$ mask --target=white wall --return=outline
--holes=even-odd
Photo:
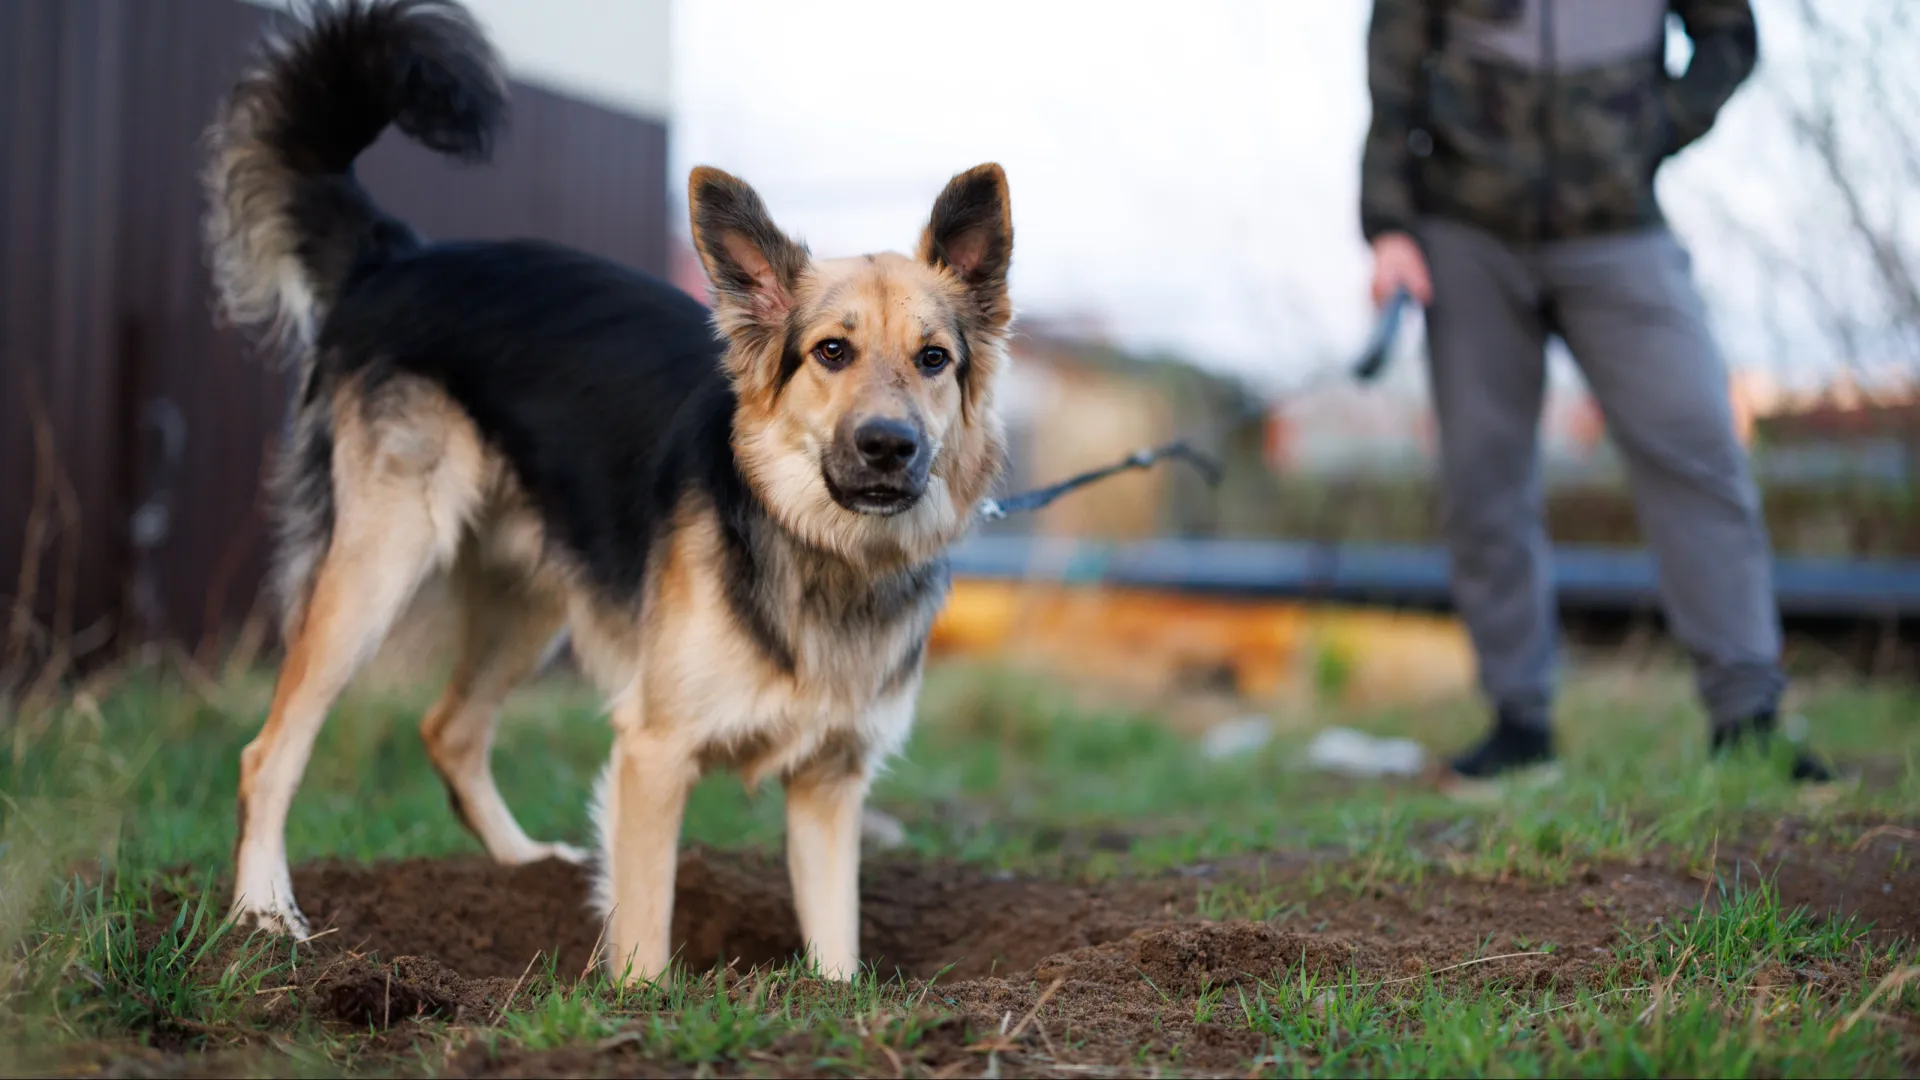
[[[628,114],[663,121],[671,114],[671,0],[463,0],[486,29],[514,78]],[[289,0],[247,0],[265,7],[287,7]]]

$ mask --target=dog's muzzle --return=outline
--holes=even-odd
[[[823,464],[824,481],[832,498],[842,507],[858,513],[885,516],[901,513],[911,508],[925,492],[932,454],[920,425],[904,418],[882,417],[842,425]]]

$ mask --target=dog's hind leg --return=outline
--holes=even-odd
[[[373,654],[422,581],[440,563],[452,555],[474,496],[478,449],[474,440],[447,442],[445,429],[432,427],[429,413],[420,425],[383,432],[366,428],[351,409],[336,411],[336,449],[332,465],[336,510],[331,536],[288,641],[267,722],[241,755],[233,914],[239,919],[273,931],[304,934],[307,927],[294,899],[285,846],[285,824],[290,805],[326,715],[359,667]]]
[[[394,520],[375,539],[338,532],[316,575],[300,626],[289,643],[266,724],[241,755],[234,914],[265,929],[302,936],[308,929],[293,897],[284,837],[287,814],[318,733],[338,695],[379,644],[431,566],[432,546],[425,529]]]
[[[528,837],[503,800],[494,780],[490,756],[500,703],[536,667],[564,624],[564,604],[561,598],[544,594],[517,574],[483,565],[470,544],[453,569],[450,584],[457,600],[461,651],[451,679],[441,698],[422,720],[421,734],[435,768],[446,787],[452,810],[498,862],[515,865],[552,857],[584,863],[588,853],[567,844],[537,842]]]

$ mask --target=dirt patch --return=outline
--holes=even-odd
[[[1803,907],[1825,916],[1852,916],[1871,925],[1870,936],[1881,943],[1899,939],[1920,942],[1920,863],[1920,829],[1910,825],[1879,824],[1867,828],[1856,842],[1839,851],[1827,850],[1811,842],[1801,828],[1783,825],[1761,853],[1746,855],[1745,864],[1776,883],[1784,907]]]
[[[885,973],[952,984],[997,976],[1045,983],[1056,968],[1083,982],[1093,976],[1071,965],[1139,946],[1141,933],[1192,923],[1200,898],[1210,890],[1240,890],[1300,902],[1279,919],[1293,965],[1302,943],[1315,942],[1312,957],[1339,956],[1343,969],[1420,972],[1491,954],[1547,952],[1550,956],[1480,968],[1475,976],[1522,977],[1545,988],[1591,957],[1611,952],[1624,927],[1647,927],[1713,897],[1702,878],[1655,866],[1596,868],[1571,885],[1552,887],[1516,881],[1473,881],[1441,875],[1421,885],[1384,885],[1306,898],[1303,864],[1240,860],[1146,880],[1088,884],[1004,875],[961,864],[876,860],[866,866],[862,882],[863,956]],[[587,872],[558,861],[506,868],[477,857],[365,864],[321,863],[295,870],[296,888],[316,925],[333,931],[316,943],[322,954],[399,959],[408,985],[405,1014],[449,1015],[461,1007],[497,1007],[503,992],[532,968],[570,979],[589,968],[601,931],[586,907]],[[772,858],[692,849],[679,862],[673,940],[683,963],[695,971],[725,965],[741,970],[778,965],[798,955],[801,944],[784,866]],[[1786,906],[1870,920],[1879,938],[1920,940],[1920,914],[1908,900],[1920,892],[1920,870],[1902,854],[1912,842],[1891,831],[1838,854],[1776,842],[1770,855],[1743,857],[1777,883]],[[1167,938],[1127,962],[1187,987],[1199,969],[1218,984],[1232,965],[1256,974],[1281,968],[1267,922],[1237,922],[1239,937]],[[338,973],[329,1014],[367,1020],[375,988],[362,977]],[[379,1009],[388,1012],[386,974],[380,974]]]
[[[567,977],[585,971],[600,940],[600,926],[586,908],[587,871],[558,861],[503,868],[479,856],[373,864],[315,863],[294,870],[296,892],[316,928],[328,932],[321,951],[426,957],[469,978],[518,978],[533,963]],[[1193,884],[1170,881],[1099,887],[1001,876],[963,865],[878,861],[867,864],[862,879],[862,954],[883,971],[924,979],[950,968],[945,978],[961,979],[1026,970],[1049,954],[1123,937],[1146,920],[1174,918],[1193,897]],[[725,963],[743,969],[779,964],[799,954],[801,942],[784,866],[772,858],[717,854],[696,849],[683,853],[678,870],[673,941],[684,964],[697,971]]]
[[[408,957],[383,970],[378,966],[349,961],[333,965],[325,975],[309,984],[310,1002],[327,1018],[364,1028],[388,1028],[397,1020],[432,1018],[457,1019],[461,1013],[460,988],[436,986],[450,982],[445,969],[416,957]],[[438,969],[424,974],[418,969],[429,966]]]
[[[1191,867],[1156,879],[1089,884],[1009,876],[959,864],[873,859],[863,872],[863,953],[884,971],[920,981],[938,976],[928,1005],[946,1015],[909,1050],[922,1072],[973,1059],[1024,1017],[1030,1022],[1000,1049],[1006,1064],[1039,1067],[1070,1044],[1075,1062],[1119,1065],[1155,1057],[1197,1072],[1232,1070],[1269,1049],[1245,1023],[1218,1024],[1194,1006],[1208,994],[1239,989],[1249,998],[1304,977],[1414,990],[1427,982],[1561,993],[1618,978],[1621,937],[1676,917],[1711,895],[1704,878],[1655,866],[1600,868],[1561,886],[1438,876],[1418,885],[1381,885],[1308,896],[1309,859],[1245,860]],[[530,970],[570,980],[588,967],[601,935],[586,906],[586,872],[561,862],[509,868],[470,857],[363,865],[318,863],[295,870],[296,889],[316,925],[331,931],[309,945],[309,959],[267,1005],[275,1022],[317,1019],[388,1041],[404,1057],[421,1019],[485,1028],[513,1003]],[[694,971],[727,964],[740,971],[782,963],[801,947],[784,866],[773,858],[692,850],[680,859],[674,943]],[[1723,856],[1721,874],[1747,858],[1777,881],[1786,904],[1872,919],[1883,937],[1920,938],[1920,916],[1904,901],[1920,890],[1906,832],[1869,834],[1853,851],[1822,852],[1777,835],[1760,855]],[[456,1040],[448,1069],[467,1075],[661,1074],[631,1043],[536,1053]],[[1195,915],[1225,895],[1274,899],[1275,918],[1206,922]],[[764,1054],[760,1063],[813,1061],[812,1049]]]
[[[560,972],[578,973],[586,964],[598,933],[584,906],[588,883],[584,870],[555,860],[520,866],[499,866],[479,856],[433,860],[419,859],[365,865],[326,861],[294,869],[295,894],[316,930],[329,935],[314,942],[323,952],[346,951],[390,957],[425,956],[468,978],[517,978],[537,956],[558,961]]]
[[[348,1024],[363,1030],[382,1030],[411,1021],[437,1019],[463,1023],[485,1023],[497,1018],[519,985],[519,979],[469,977],[432,958],[405,955],[391,960],[349,952],[331,958],[300,973],[294,981],[304,995],[303,1007],[323,1018]]]
[[[1122,940],[1139,929],[1190,920],[1200,895],[1212,889],[1256,889],[1283,899],[1307,895],[1296,883],[1306,867],[1242,860],[1147,880],[1090,884],[1002,875],[964,864],[869,861],[862,881],[863,955],[888,974],[953,981],[1030,972],[1047,957]],[[364,864],[320,863],[295,870],[296,889],[316,926],[331,931],[317,944],[326,952],[425,957],[468,978],[517,979],[533,965],[569,977],[586,969],[601,935],[586,906],[587,872],[559,861],[504,868],[479,857]],[[1653,868],[1615,868],[1562,888],[1441,878],[1422,886],[1386,886],[1322,896],[1289,916],[1289,928],[1377,938],[1402,951],[1417,944],[1454,956],[1496,943],[1559,942],[1603,946],[1623,922],[1645,924],[1699,901],[1700,884]],[[673,939],[684,964],[699,971],[724,963],[742,970],[778,964],[798,955],[800,939],[784,867],[772,858],[695,851],[684,853],[678,872]]]

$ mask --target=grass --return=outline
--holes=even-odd
[[[1572,686],[1561,724],[1566,778],[1531,797],[1465,810],[1456,799],[1388,783],[1356,784],[1299,772],[1292,765],[1310,730],[1279,740],[1269,751],[1226,763],[1207,761],[1192,745],[1147,715],[1086,715],[1064,693],[1041,684],[951,672],[927,691],[931,719],[879,800],[910,815],[915,804],[939,806],[914,837],[928,855],[954,853],[1024,868],[1055,862],[1062,834],[1118,826],[1133,829],[1126,865],[1136,871],[1266,850],[1329,851],[1346,855],[1376,880],[1407,880],[1437,867],[1560,881],[1595,860],[1630,861],[1657,850],[1705,862],[1718,834],[1752,828],[1784,814],[1807,817],[1840,836],[1849,817],[1899,815],[1920,802],[1920,725],[1911,691],[1842,689],[1814,694],[1803,708],[1820,748],[1852,760],[1874,757],[1896,772],[1890,782],[1855,789],[1818,806],[1769,763],[1712,764],[1685,679],[1675,672],[1593,678]],[[1378,735],[1410,735],[1437,749],[1460,745],[1477,734],[1482,719],[1473,703],[1340,719]],[[955,806],[993,807],[991,814],[953,814]]]
[[[1856,963],[1868,950],[1859,927],[1845,922],[1823,925],[1779,905],[1777,894],[1762,885],[1726,891],[1723,906],[1616,949],[1611,985],[1556,1002],[1550,995],[1529,1008],[1517,1008],[1514,994],[1498,985],[1456,994],[1428,980],[1406,995],[1385,994],[1377,984],[1319,984],[1308,978],[1260,987],[1250,1002],[1243,993],[1238,1003],[1242,1018],[1278,1046],[1315,1049],[1277,1053],[1270,1062],[1278,1072],[1305,1075],[1614,1076],[1869,1075],[1886,1066],[1885,1038],[1846,1020],[1852,1013],[1810,984],[1759,994],[1760,976],[1771,964]]]
[[[1218,762],[1148,712],[1091,707],[1064,689],[1007,672],[949,665],[929,680],[919,732],[873,797],[907,824],[911,855],[1094,883],[1276,853],[1294,866],[1269,880],[1263,868],[1194,885],[1192,914],[1313,932],[1316,912],[1392,887],[1449,879],[1565,884],[1601,865],[1654,864],[1701,881],[1702,897],[1656,925],[1629,928],[1579,988],[1545,987],[1430,970],[1384,980],[1361,972],[1257,971],[1241,982],[1153,992],[1157,1042],[1145,1028],[1130,1062],[1069,1027],[1004,1035],[1044,989],[1016,979],[997,1009],[923,981],[869,977],[849,987],[824,983],[796,968],[682,973],[670,984],[637,991],[551,969],[532,969],[497,1015],[422,1022],[406,1040],[275,1010],[307,957],[297,945],[246,936],[221,922],[219,878],[231,853],[237,754],[258,724],[270,686],[258,676],[200,689],[151,672],[43,715],[0,715],[0,1057],[5,1072],[93,1068],[140,1055],[193,1054],[206,1072],[473,1071],[515,1055],[582,1053],[578,1066],[852,1074],[1031,1068],[1086,1059],[1113,1070],[1186,1071],[1192,1031],[1222,1029],[1251,1041],[1236,1070],[1276,1075],[1846,1075],[1920,1070],[1920,986],[1913,943],[1870,937],[1868,926],[1788,908],[1764,879],[1718,860],[1723,846],[1762,853],[1782,820],[1795,822],[1795,842],[1846,850],[1878,823],[1909,827],[1920,800],[1920,699],[1902,687],[1811,687],[1798,702],[1820,747],[1845,761],[1870,763],[1870,781],[1812,798],[1765,761],[1710,762],[1685,678],[1676,670],[1579,677],[1569,688],[1563,722],[1566,779],[1528,795],[1472,805],[1418,787],[1318,777],[1293,764],[1315,727],[1333,720],[1443,748],[1472,737],[1480,717],[1471,702],[1362,715],[1280,714],[1268,748]],[[416,734],[419,695],[362,691],[343,704],[323,733],[288,826],[293,853],[364,861],[478,851],[449,811]],[[508,802],[534,836],[586,841],[585,793],[611,742],[591,696],[562,682],[523,691],[502,728],[494,761]],[[687,839],[717,847],[778,850],[782,812],[777,788],[752,795],[724,775],[702,781],[687,813]]]

